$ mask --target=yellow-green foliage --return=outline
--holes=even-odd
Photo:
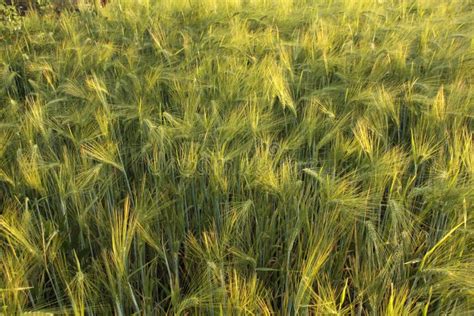
[[[474,120],[474,17],[472,0],[404,0],[115,0],[102,9],[95,1],[79,1],[80,11],[28,13],[13,30],[0,34],[0,314],[42,313],[112,315],[274,315],[468,315],[474,313]]]

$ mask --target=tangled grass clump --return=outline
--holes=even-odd
[[[468,315],[474,313],[474,148],[473,144],[474,88],[473,2],[466,0],[354,1],[267,0],[117,0],[104,7],[47,17],[31,12],[19,21],[22,29],[0,43],[0,310],[7,315],[34,312],[82,315],[154,315],[158,314],[281,315]]]

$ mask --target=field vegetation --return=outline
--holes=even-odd
[[[472,315],[474,311],[474,25],[474,2],[467,0],[160,0],[114,0],[105,7],[79,2],[79,11],[28,11],[25,17],[4,14],[0,29],[0,313],[7,315],[34,312],[80,315],[253,315]]]

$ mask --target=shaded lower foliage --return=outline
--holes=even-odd
[[[28,10],[33,10],[38,11],[44,8],[50,8],[59,13],[64,10],[72,10],[76,11],[80,9],[78,7],[82,0],[3,0],[4,4],[8,6],[14,6],[20,15],[24,16]],[[96,3],[103,7],[111,1],[107,0],[92,1],[88,0],[82,2],[87,2]]]

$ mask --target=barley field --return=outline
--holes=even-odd
[[[50,11],[29,10],[24,17],[3,18],[0,29],[0,315],[17,315],[285,315],[474,315],[474,2],[464,0],[112,0],[105,6],[79,1],[78,10]]]

